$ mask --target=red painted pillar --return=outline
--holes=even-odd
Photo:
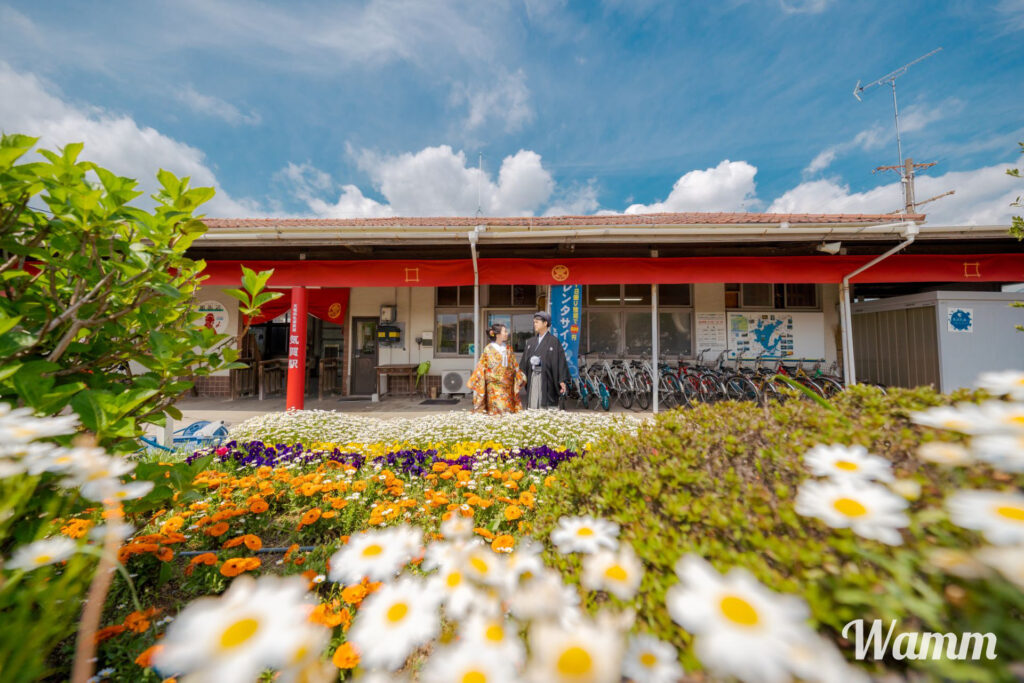
[[[291,287],[291,307],[290,316],[287,390],[286,409],[304,409],[304,404],[306,369],[306,334],[307,312],[307,293],[305,287]]]

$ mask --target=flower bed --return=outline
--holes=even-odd
[[[480,444],[477,448],[483,450],[488,442],[504,448],[539,446],[585,450],[588,444],[601,438],[610,430],[634,434],[642,420],[629,415],[606,415],[547,410],[528,410],[509,415],[491,416],[452,411],[424,417],[384,419],[327,411],[315,410],[265,414],[245,421],[230,429],[230,437],[239,442],[262,441],[266,443],[304,444],[308,447],[317,444],[331,444],[330,448],[356,445],[362,453],[367,446],[399,451],[404,448],[443,449],[455,444]]]

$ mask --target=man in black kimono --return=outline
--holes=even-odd
[[[536,335],[527,341],[520,365],[527,377],[525,406],[529,408],[559,408],[559,393],[565,394],[570,375],[567,362],[561,343],[550,331],[551,316],[546,312],[542,311],[535,314],[533,322]]]

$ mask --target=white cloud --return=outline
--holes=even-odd
[[[803,171],[804,175],[808,177],[826,169],[837,157],[856,149],[871,151],[879,149],[888,143],[895,143],[895,128],[890,124],[877,123],[870,128],[862,131],[849,140],[826,148],[817,155]],[[900,119],[901,135],[922,130],[931,123],[957,113],[963,109],[964,102],[955,98],[948,98],[936,106],[910,105],[902,113]]]
[[[244,113],[227,101],[216,97],[200,93],[190,84],[175,93],[176,99],[186,105],[193,111],[200,114],[220,119],[232,125],[258,125],[262,118],[256,113]]]
[[[480,88],[472,88],[464,84],[458,84],[453,91],[451,100],[456,105],[466,104],[468,108],[467,117],[464,123],[465,128],[471,130],[481,127],[490,120],[499,120],[507,132],[517,131],[534,119],[534,112],[530,103],[530,92],[527,86],[525,73],[521,69],[513,73],[507,73],[499,76],[493,86]]]
[[[544,216],[575,215],[585,215],[597,212],[600,216],[602,212],[598,211],[600,205],[598,199],[598,190],[595,179],[592,179],[585,184],[573,186],[564,191],[556,198],[551,206],[544,212]]]
[[[323,217],[432,216],[475,216],[478,206],[486,216],[532,216],[549,201],[555,189],[555,183],[549,171],[544,169],[540,155],[532,151],[522,150],[503,159],[496,181],[488,173],[468,164],[464,153],[443,145],[393,156],[380,155],[369,151],[352,152],[360,169],[367,173],[386,201],[380,202],[368,197],[355,185],[344,185],[336,202],[325,201],[319,196],[333,187],[333,181],[326,180],[329,176],[307,164],[290,164],[277,175],[291,184],[296,197],[305,202],[314,214]]]
[[[1006,165],[996,165],[969,171],[949,172],[940,176],[916,176],[915,193],[918,200],[925,200],[953,189],[957,193],[921,207],[920,211],[928,214],[927,225],[1008,225],[1015,209],[1009,205],[1022,191],[1024,183],[1005,174]],[[862,192],[850,192],[849,186],[835,179],[820,179],[802,183],[776,199],[767,210],[772,213],[888,213],[898,210],[904,203],[901,183],[895,182]]]
[[[743,211],[758,205],[754,178],[758,169],[745,161],[731,161],[727,159],[712,168],[690,171],[677,180],[669,196],[663,201],[650,204],[634,204],[625,209],[626,214],[672,212],[727,211]]]
[[[0,91],[5,95],[0,100],[0,129],[10,133],[21,133],[40,138],[39,147],[54,148],[73,142],[83,142],[85,146],[82,156],[120,175],[137,179],[145,197],[159,188],[155,175],[160,168],[167,169],[179,176],[190,176],[192,186],[213,186],[217,190],[215,197],[201,208],[209,216],[239,217],[268,213],[255,202],[244,199],[233,199],[222,189],[200,150],[162,134],[153,128],[139,125],[131,117],[88,105],[74,105],[62,99],[55,88],[45,83],[34,75],[18,73],[5,63],[0,61]]]
[[[779,0],[781,9],[787,13],[798,13],[815,14],[823,12],[830,4],[831,0]]]

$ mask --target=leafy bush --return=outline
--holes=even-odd
[[[676,561],[685,553],[697,553],[721,571],[743,566],[774,591],[802,596],[808,603],[816,629],[836,642],[852,659],[852,646],[839,635],[851,620],[898,620],[895,632],[926,631],[939,633],[992,632],[998,637],[997,661],[886,661],[882,666],[895,669],[908,666],[935,676],[976,680],[1011,679],[1007,666],[1024,651],[1024,632],[1018,627],[1024,610],[1024,594],[1002,578],[964,579],[942,570],[931,551],[940,548],[968,550],[979,545],[979,535],[951,525],[941,507],[946,494],[964,488],[1024,483],[1024,476],[1003,474],[983,465],[949,469],[924,461],[916,454],[920,443],[936,439],[936,432],[911,423],[908,414],[951,401],[929,389],[895,390],[888,397],[873,388],[858,387],[837,398],[838,412],[797,400],[765,409],[731,402],[659,415],[652,424],[642,426],[639,435],[613,434],[593,446],[590,456],[567,463],[560,473],[560,486],[536,519],[537,534],[548,534],[561,516],[588,514],[620,523],[622,541],[633,546],[647,569],[638,596],[631,603],[638,611],[638,626],[680,647],[687,670],[699,668],[690,636],[672,622],[665,608],[666,590],[678,581],[673,572]],[[889,460],[908,498],[910,523],[899,546],[886,546],[798,514],[793,507],[798,486],[809,477],[801,456],[817,444],[858,444]],[[569,575],[579,575],[575,558],[548,554]],[[972,398],[963,392],[951,399]]]
[[[83,145],[71,143],[58,153],[40,149],[43,161],[15,163],[32,149],[37,139],[19,135],[0,137],[0,288],[0,400],[31,407],[39,414],[55,415],[69,406],[102,445],[122,451],[134,449],[132,440],[143,433],[145,423],[163,424],[165,413],[181,418],[172,403],[193,384],[190,378],[234,367],[237,351],[223,345],[229,337],[197,325],[194,296],[204,264],[185,257],[186,250],[206,228],[192,213],[213,196],[214,188],[190,188],[188,181],[163,170],[157,175],[161,184],[152,213],[129,204],[140,194],[135,180],[118,176],[94,163],[77,160]]]

